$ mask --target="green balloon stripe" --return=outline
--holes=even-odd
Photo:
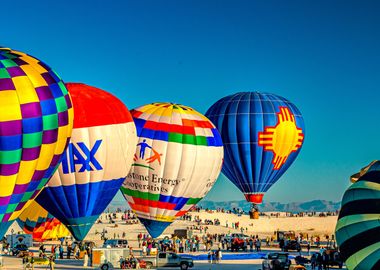
[[[376,227],[380,226],[380,223],[378,219],[377,220],[367,221],[365,221],[345,226],[339,230],[337,230],[337,238],[338,242],[342,245],[346,240],[348,240],[356,235],[357,235],[370,229],[376,228]]]
[[[359,264],[365,259],[366,259],[368,255],[373,253],[380,249],[380,243],[378,242],[363,249],[355,253],[346,260],[346,264],[348,268],[348,269],[357,270],[361,269],[365,270],[363,268],[359,268]],[[368,268],[368,270],[370,269],[372,268]]]
[[[356,189],[361,189],[361,188],[365,189],[380,190],[380,184],[378,183],[367,181],[359,181],[350,186],[347,190]]]
[[[346,204],[353,201],[358,201],[368,199],[380,199],[380,189],[379,191],[371,189],[361,189],[359,193],[357,189],[349,189],[345,194],[342,200],[342,205]]]
[[[356,268],[357,270],[366,269],[375,269],[374,267],[377,262],[377,261],[380,257],[380,249],[377,249],[376,251],[366,256],[366,258],[359,263]],[[377,267],[376,269],[378,269]]]
[[[356,215],[353,215],[344,217],[338,220],[336,228],[336,232],[345,226],[348,226],[357,223],[359,223],[372,220],[379,220],[380,218],[378,214],[360,214]]]

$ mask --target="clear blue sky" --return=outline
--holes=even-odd
[[[372,160],[380,158],[379,120],[380,82],[380,1],[224,1],[220,0],[166,1],[115,1],[37,1],[14,1],[2,9],[1,16],[0,44],[29,53],[45,61],[57,71],[66,82],[83,82],[112,92],[124,101],[129,108],[156,101],[167,101],[181,103],[191,106],[204,113],[211,104],[221,97],[238,91],[255,90],[275,93],[286,97],[295,103],[303,113],[306,124],[306,140],[299,157],[284,176],[267,194],[266,199],[270,201],[301,201],[315,199],[339,200],[348,184],[348,176]],[[209,195],[208,199],[218,200],[229,199],[244,199],[239,191],[222,176]]]

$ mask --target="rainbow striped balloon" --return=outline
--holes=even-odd
[[[6,48],[0,48],[0,223],[0,238],[4,235],[10,225],[37,195],[53,174],[59,163],[62,154],[66,148],[70,138],[73,124],[73,112],[71,100],[65,85],[57,74],[45,64],[32,56]]]
[[[223,148],[220,134],[212,123],[203,115],[189,107],[170,103],[153,103],[138,108],[131,111],[137,130],[137,134],[139,138],[134,159],[134,163],[121,189],[130,206],[153,237],[159,236],[171,222],[183,215],[205,196],[214,184],[221,170],[223,159]]]

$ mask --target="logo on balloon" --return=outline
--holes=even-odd
[[[99,170],[102,170],[103,168],[97,160],[95,156],[101,145],[102,140],[97,140],[94,145],[91,149],[86,146],[83,142],[77,142],[75,146],[74,142],[69,144],[66,152],[63,156],[62,163],[62,169],[64,174],[79,172]],[[76,170],[76,165],[81,165],[79,171]]]
[[[280,169],[286,161],[289,156],[292,152],[296,152],[301,146],[304,138],[304,135],[301,128],[298,128],[296,124],[294,114],[286,107],[280,107],[280,111],[277,115],[277,122],[276,126],[268,127],[265,128],[264,132],[259,132],[259,146],[263,146],[265,151],[272,151],[274,155],[272,161],[275,170]]]
[[[138,157],[135,153],[134,158],[134,160],[135,162],[139,160],[144,160],[147,164],[151,164],[155,162],[156,160],[161,166],[161,157],[162,155],[146,142],[145,138],[142,142],[137,144],[137,148],[140,148]],[[138,163],[135,163],[131,166],[139,166],[148,168],[152,170],[155,170],[151,166]],[[151,156],[146,158],[145,153],[148,148],[152,150]]]

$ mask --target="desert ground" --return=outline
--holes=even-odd
[[[240,215],[229,213],[225,213],[214,211],[203,211],[197,212],[190,212],[193,221],[183,220],[178,220],[166,229],[163,235],[169,235],[173,233],[175,229],[181,229],[190,228],[199,224],[193,220],[202,220],[201,224],[206,220],[219,221],[221,225],[201,225],[208,227],[207,233],[214,234],[224,234],[236,232],[240,232],[240,229],[232,229],[231,223],[239,222],[240,227],[244,228],[244,233],[250,235],[257,235],[264,240],[268,236],[272,236],[276,230],[293,231],[297,234],[301,233],[310,237],[320,236],[322,240],[328,235],[331,236],[334,231],[337,219],[337,216],[308,216],[300,217],[298,216],[290,217],[283,213],[267,213],[267,216],[261,216],[256,220],[250,219],[248,215]],[[103,214],[99,219],[102,223],[95,224],[85,240],[95,241],[96,245],[101,247],[103,243],[100,232],[106,229],[108,238],[122,238],[123,232],[125,232],[125,237],[136,252],[139,252],[137,237],[139,233],[146,233],[145,229],[140,223],[131,225],[121,220],[122,213],[117,213],[115,223],[110,224],[109,220],[105,216],[109,214]],[[245,260],[243,261],[224,261],[219,265],[210,265],[204,261],[196,261],[194,269],[261,269],[261,260]],[[58,260],[55,269],[83,269],[82,261],[78,260]],[[22,269],[21,259],[8,257],[3,257],[4,265],[3,269]],[[15,233],[22,231],[15,222],[8,232],[13,229]],[[263,249],[263,253],[279,249],[273,248]],[[201,235],[200,230],[193,230],[194,235]],[[47,245],[59,242],[51,241],[46,243]],[[35,243],[35,250],[37,250],[39,243]],[[270,214],[279,216],[278,217],[270,216]],[[213,248],[217,248],[217,242]],[[200,253],[204,253],[201,247]]]

